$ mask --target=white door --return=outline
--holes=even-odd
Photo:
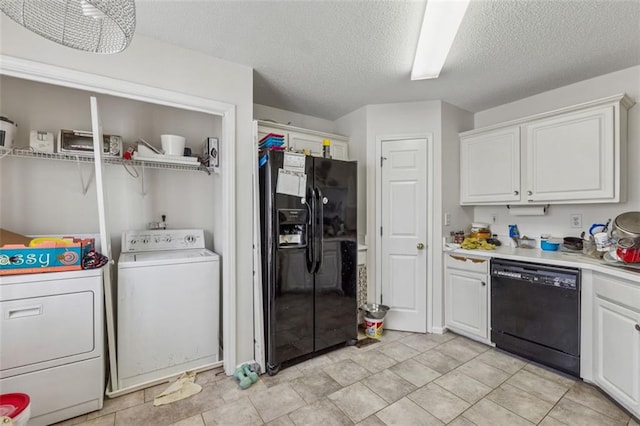
[[[381,180],[381,302],[391,308],[385,319],[385,328],[390,329],[419,332],[426,332],[427,324],[427,255],[426,247],[427,227],[427,139],[408,139],[382,141]]]

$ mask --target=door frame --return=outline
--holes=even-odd
[[[432,310],[434,281],[433,260],[434,254],[432,248],[437,246],[433,240],[433,213],[434,191],[434,138],[433,133],[422,133],[418,134],[405,134],[381,135],[376,137],[375,150],[375,165],[374,169],[375,179],[375,222],[373,236],[375,251],[375,301],[380,304],[382,287],[381,273],[382,257],[382,239],[379,231],[382,224],[382,176],[380,162],[382,155],[382,143],[388,141],[394,141],[412,139],[425,139],[427,146],[427,204],[426,227],[427,231],[426,246],[427,271],[426,275],[427,283],[426,317],[427,319],[426,330],[431,333],[433,322],[433,308]]]
[[[237,262],[236,243],[236,191],[235,186],[236,164],[236,105],[169,90],[149,86],[129,81],[84,72],[58,66],[0,54],[0,74],[59,86],[72,88],[160,105],[201,112],[222,117],[222,133],[221,137],[225,151],[221,158],[220,172],[222,183],[222,195],[225,211],[223,216],[225,233],[223,243],[225,256],[221,256],[222,294],[221,304],[222,308],[223,356],[224,369],[227,375],[232,375],[237,364],[236,335],[237,326],[236,311],[236,266]],[[112,396],[119,396],[115,393],[107,392]]]

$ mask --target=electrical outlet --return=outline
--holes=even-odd
[[[449,213],[445,213],[444,216],[444,225],[446,226],[450,226],[451,224],[451,214]]]
[[[494,225],[497,221],[497,213],[491,213],[491,220]]]
[[[570,217],[570,226],[573,228],[582,228],[582,215],[580,214],[571,214]]]

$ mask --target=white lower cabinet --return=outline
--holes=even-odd
[[[637,417],[640,417],[640,286],[636,283],[627,280],[598,273],[593,273],[594,293],[593,318],[593,381],[613,398]]]
[[[489,325],[488,321],[489,315],[489,258],[476,258],[458,255],[445,254],[445,326],[450,330],[476,340],[489,344]]]

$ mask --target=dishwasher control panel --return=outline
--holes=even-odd
[[[528,282],[534,284],[546,285],[574,290],[579,290],[579,271],[570,269],[558,268],[548,268],[538,265],[514,262],[509,264],[493,263],[491,269],[491,273],[492,277],[509,279]]]

